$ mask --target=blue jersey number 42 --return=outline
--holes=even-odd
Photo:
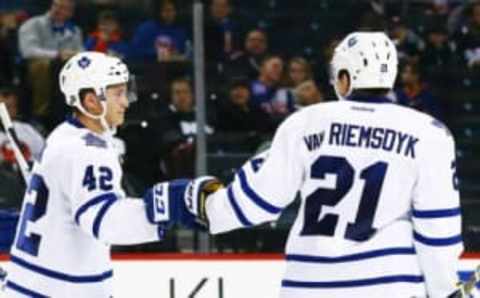
[[[34,223],[46,214],[48,201],[49,191],[42,177],[36,174],[34,174],[31,178],[29,186],[27,190],[25,200],[27,200],[22,216],[19,223],[20,225],[19,232],[17,238],[16,245],[17,249],[33,256],[37,256],[41,240],[42,237],[38,234],[32,232],[28,233],[27,227],[29,223]]]

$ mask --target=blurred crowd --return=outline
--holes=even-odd
[[[25,156],[31,161],[38,158],[48,133],[63,120],[68,111],[58,87],[57,78],[63,63],[76,53],[85,50],[102,52],[121,57],[126,61],[137,80],[139,100],[130,107],[126,125],[119,130],[118,137],[123,146],[126,189],[132,193],[141,192],[145,186],[162,179],[193,176],[195,160],[195,137],[197,129],[204,129],[208,137],[208,153],[252,153],[263,143],[269,140],[277,127],[288,115],[308,105],[335,99],[330,83],[329,62],[334,48],[345,34],[354,30],[381,30],[387,32],[397,46],[401,64],[396,87],[389,96],[397,103],[420,110],[448,123],[453,116],[450,112],[451,98],[457,90],[477,88],[480,71],[480,1],[433,0],[429,1],[277,0],[262,1],[216,0],[204,1],[206,14],[204,27],[207,92],[207,124],[200,128],[196,125],[192,62],[195,53],[192,32],[192,1],[156,0],[145,1],[77,0],[50,0],[46,1],[0,1],[0,102],[5,102],[15,123]],[[10,196],[2,183],[15,176],[15,158],[4,135],[0,131],[0,199]]]

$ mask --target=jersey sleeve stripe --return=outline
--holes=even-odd
[[[458,208],[445,209],[431,210],[413,210],[413,217],[420,218],[435,218],[452,217],[461,215],[461,211],[460,207],[456,207]]]
[[[240,169],[238,173],[241,188],[248,198],[249,198],[258,206],[267,212],[275,215],[281,212],[284,209],[275,206],[269,203],[264,199],[259,196],[250,186],[247,180],[247,178],[244,170]]]
[[[230,185],[227,189],[227,193],[228,199],[230,203],[237,218],[243,226],[252,226],[253,224],[247,218],[243,212],[238,204],[234,194],[231,186]]]
[[[100,195],[88,201],[79,207],[76,213],[75,214],[75,221],[78,225],[80,222],[80,218],[82,215],[84,213],[90,208],[105,201],[110,199],[111,197],[116,198],[116,195],[113,193],[106,193],[101,195]]]
[[[408,283],[424,283],[424,277],[420,275],[392,275],[390,276],[384,276],[365,279],[348,280],[319,282],[311,281],[284,280],[282,282],[282,287],[303,288],[342,288],[355,287],[370,286],[382,284],[397,283],[401,282]]]
[[[112,270],[102,273],[95,275],[84,275],[80,276],[67,274],[56,271],[35,265],[28,262],[18,257],[11,255],[10,260],[12,263],[23,268],[45,276],[63,281],[77,283],[85,283],[102,282],[107,279],[111,278],[114,275]]]
[[[419,242],[426,245],[433,246],[445,246],[454,245],[462,242],[462,237],[461,235],[457,235],[452,237],[442,238],[432,238],[426,237],[416,232],[414,232],[414,237],[415,241]]]
[[[390,248],[368,251],[355,254],[334,257],[322,256],[301,255],[295,254],[286,254],[286,261],[292,261],[310,263],[337,263],[357,261],[386,256],[397,255],[414,255],[416,252],[414,247],[393,247],[395,248]]]
[[[102,221],[105,215],[108,210],[117,200],[116,196],[112,197],[109,197],[106,202],[101,208],[98,212],[94,220],[92,228],[92,232],[95,238],[99,238],[99,233]]]
[[[48,298],[48,296],[43,295],[38,293],[38,292],[33,291],[22,286],[9,280],[6,284],[6,287],[14,291],[29,297],[34,298]]]

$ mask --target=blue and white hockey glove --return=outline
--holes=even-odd
[[[156,184],[151,188],[146,191],[143,198],[146,205],[147,218],[151,223],[160,225],[167,229],[171,227],[182,219],[182,214],[184,207],[183,199],[187,185],[189,184],[190,180],[186,179],[180,179],[169,182],[165,182]]]
[[[201,226],[206,227],[208,226],[208,220],[206,212],[206,202],[208,195],[212,194],[221,188],[223,188],[223,184],[216,178],[211,176],[205,176],[192,180],[187,187],[185,195],[185,204],[186,208],[189,212],[195,216],[195,222]]]
[[[179,179],[168,182],[158,183],[151,188],[145,193],[144,198],[148,220],[152,223],[160,226],[164,229],[168,229],[178,223],[188,228],[201,229],[206,229],[206,224],[203,220],[199,220],[194,212],[186,206],[186,202],[190,202],[190,195],[186,195],[189,193],[199,197],[206,197],[211,191],[212,183],[206,183],[215,181],[219,183],[218,180],[212,177],[208,177],[207,181],[200,178],[192,180],[188,179]]]

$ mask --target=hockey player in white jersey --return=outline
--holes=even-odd
[[[205,201],[187,200],[191,211],[208,223],[210,231],[215,234],[278,219],[283,209],[293,201],[298,193],[301,198],[301,207],[289,235],[286,248],[286,269],[281,289],[281,298],[351,297],[390,298],[428,297],[444,298],[455,291],[457,279],[457,262],[462,249],[460,206],[455,174],[455,157],[454,140],[446,127],[430,116],[392,103],[385,96],[393,88],[397,73],[397,53],[394,45],[385,33],[351,33],[336,48],[332,62],[332,75],[339,101],[318,104],[304,109],[290,116],[278,129],[269,151],[254,158],[241,168],[230,185],[207,197]]]
[[[93,52],[84,52],[72,57],[60,72],[60,86],[68,105],[74,108],[74,115],[54,130],[49,137],[40,161],[35,164],[25,197],[15,241],[11,249],[11,260],[6,285],[6,297],[107,298],[112,296],[111,280],[113,274],[110,259],[110,244],[128,245],[161,240],[166,229],[178,219],[187,224],[192,217],[184,207],[183,195],[189,180],[179,180],[157,184],[145,194],[144,200],[127,199],[121,187],[122,172],[112,140],[113,130],[123,123],[125,111],[134,95],[128,86],[131,81],[127,67],[120,59]]]

